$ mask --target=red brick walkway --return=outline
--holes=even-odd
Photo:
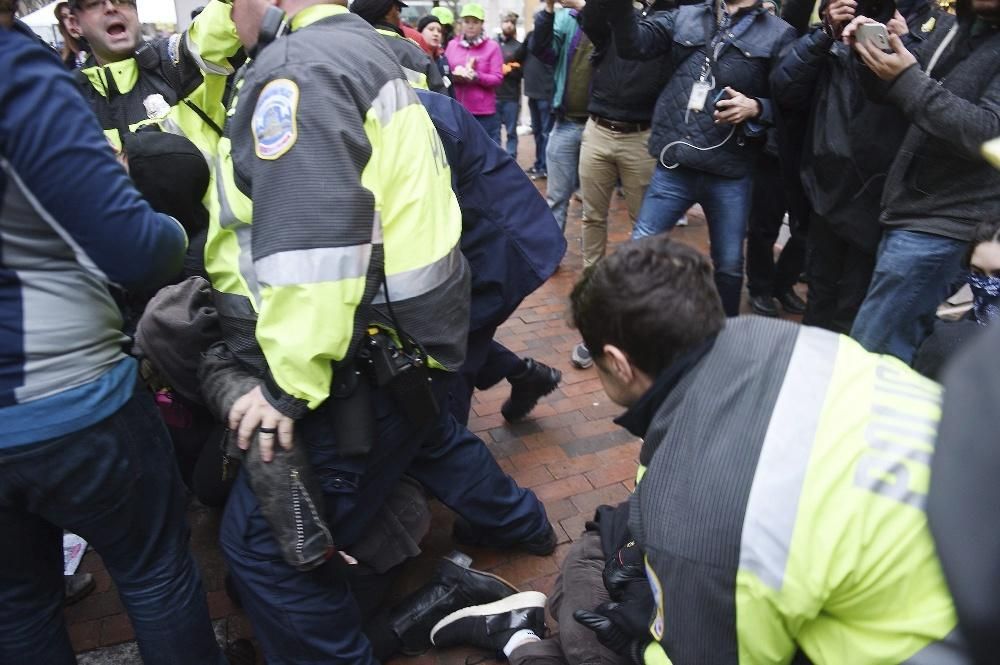
[[[577,538],[598,504],[622,502],[633,488],[639,442],[611,422],[622,410],[606,398],[594,369],[577,370],[569,362],[570,351],[579,339],[567,322],[567,297],[581,270],[580,239],[580,203],[572,202],[567,229],[569,248],[561,268],[547,283],[525,301],[513,317],[500,328],[497,338],[512,350],[563,370],[563,384],[539,404],[527,421],[511,426],[498,413],[510,387],[505,383],[475,395],[470,427],[485,441],[502,467],[524,487],[532,488],[543,501],[561,543],[551,557],[534,557],[464,547],[474,558],[474,566],[499,574],[524,590],[549,591],[571,540]],[[73,643],[79,653],[133,640],[132,631],[111,581],[94,552],[85,557],[82,569],[94,573],[98,583],[95,593],[66,611]],[[205,509],[192,510],[193,546],[203,571],[210,611],[218,633],[228,639],[252,635],[248,620],[230,603],[223,589],[224,564],[216,542],[219,515]],[[431,532],[423,545],[426,551],[411,566],[396,592],[401,595],[417,587],[430,571],[436,558],[454,548],[450,540],[452,515],[436,504]],[[390,665],[462,665],[473,650],[433,651],[419,658],[395,658]],[[614,197],[610,222],[611,245],[626,240],[631,230],[622,198]],[[707,251],[704,220],[696,210],[690,217],[691,226],[674,230],[674,237]],[[84,656],[82,662],[139,663],[133,647],[123,646],[123,659],[102,661]],[[521,138],[522,152],[529,153],[531,136]],[[530,164],[531,154],[522,154],[522,163]]]

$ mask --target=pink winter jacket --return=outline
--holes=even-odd
[[[496,111],[496,88],[500,86],[503,80],[502,68],[503,60],[502,52],[496,41],[487,37],[479,44],[471,48],[464,46],[461,37],[455,37],[448,43],[445,54],[452,72],[459,66],[467,66],[470,60],[474,58],[474,68],[477,73],[477,79],[470,83],[453,78],[455,97],[472,115],[493,115]]]

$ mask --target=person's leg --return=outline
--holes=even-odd
[[[786,208],[783,185],[777,159],[765,156],[757,160],[757,169],[753,175],[752,200],[750,207],[746,245],[746,263],[747,285],[751,298],[760,297],[769,298],[776,294],[774,250],[774,245],[779,233]]]
[[[546,160],[548,175],[546,199],[560,228],[565,230],[569,202],[578,185],[578,168],[582,125],[564,120],[556,123],[549,136],[546,151]]]
[[[743,248],[750,205],[752,177],[731,178],[702,174],[698,200],[702,204],[709,230],[715,282],[727,316],[733,317],[739,315],[743,278]]]
[[[483,442],[448,414],[442,414],[406,471],[439,500],[457,513],[470,524],[473,537],[480,536],[487,542],[501,546],[511,546],[547,537],[551,530],[544,507],[533,492],[521,488],[502,470]],[[449,389],[439,373],[435,378],[435,393]]]
[[[515,354],[497,341],[491,339],[486,345],[486,355],[485,360],[476,376],[474,386],[481,390],[485,390],[495,385],[501,381],[524,372],[527,367],[525,360]]]
[[[814,213],[811,220],[807,243],[809,258],[807,263],[808,293],[806,309],[802,323],[806,325],[820,327],[836,332],[846,334],[850,328],[844,329],[836,324],[841,280],[843,272],[844,260],[847,250],[847,243],[834,232],[826,219]]]
[[[579,167],[580,188],[582,201],[582,246],[583,266],[588,267],[604,256],[607,242],[607,219],[610,202],[619,174],[614,158],[616,137],[613,132],[596,124],[592,120],[588,120],[583,131],[580,150]]]
[[[488,115],[480,115],[474,116],[486,132],[495,143],[502,146],[501,135],[501,123],[499,115],[496,113]]]
[[[845,241],[841,267],[841,276],[834,313],[834,326],[838,331],[848,334],[864,300],[871,282],[876,263],[876,255],[852,243]]]
[[[616,159],[624,196],[630,220],[634,227],[638,218],[645,195],[656,167],[656,159],[648,154],[648,143],[651,130],[621,135],[615,144],[616,152]]]
[[[805,266],[806,240],[798,229],[799,225],[795,219],[791,217],[790,222],[791,234],[785,244],[775,265],[774,282],[774,293],[777,295],[791,290],[797,282]]]
[[[495,326],[487,329],[470,331],[468,337],[466,357],[459,371],[455,373],[452,379],[452,388],[449,398],[449,410],[458,422],[463,425],[467,424],[470,412],[471,401],[477,382],[477,378],[488,361],[495,332]]]
[[[517,129],[519,110],[520,106],[518,101],[497,100],[497,113],[505,131],[505,150],[516,162],[518,141]]]
[[[937,306],[949,295],[952,284],[960,270],[961,258],[966,250],[967,243],[949,238],[902,229],[892,229],[884,235],[879,250],[875,269],[869,289],[851,330],[851,336],[869,351],[894,355],[909,364],[917,348],[931,331]]]
[[[535,160],[532,168],[536,173],[544,172],[546,167],[545,154],[549,109],[549,102],[545,100],[533,99],[529,98],[528,102],[535,145]]]
[[[21,510],[49,524],[78,533],[99,552],[128,612],[144,662],[148,665],[164,665],[181,662],[219,664],[225,663],[212,631],[200,576],[189,548],[189,532],[185,519],[185,499],[170,441],[150,395],[139,390],[119,411],[103,421],[71,435],[23,448],[15,461],[12,450],[2,453],[7,472],[16,470]],[[39,601],[44,611],[35,621],[49,622],[43,630],[58,633],[50,615],[54,593],[44,578],[36,582],[42,593]],[[42,547],[37,553],[21,552],[45,560],[51,548],[51,526],[43,544],[39,535],[32,536]],[[22,645],[21,658],[35,650],[50,648],[40,644]],[[5,491],[2,503],[7,510],[14,505]],[[31,662],[61,662],[59,658],[37,658]],[[61,577],[52,563],[57,586],[62,590]],[[51,635],[58,649],[61,637]],[[42,628],[34,626],[35,638]],[[11,635],[5,631],[0,643]],[[31,538],[23,546],[32,547]],[[0,567],[7,572],[6,561]]]
[[[679,167],[675,169],[667,169],[661,166],[657,166],[650,181],[631,237],[635,239],[670,230],[682,214],[687,211],[696,200],[697,172]]]
[[[8,543],[0,550],[0,663],[29,664],[74,665],[76,661],[65,627],[62,608],[64,592],[62,550],[62,529],[49,523],[13,504],[13,498],[5,490],[0,497],[0,527]],[[15,470],[3,456],[4,461],[0,468],[0,483],[6,490],[13,489],[9,473]]]
[[[605,559],[599,534],[594,531],[586,531],[581,538],[572,545],[563,564],[549,601],[549,611],[560,626],[559,640],[567,662],[574,665],[580,663],[599,665],[623,665],[627,659],[612,652],[600,644],[594,632],[574,620],[573,612],[580,609],[592,610],[601,604],[610,600],[610,596],[604,585],[603,578]]]
[[[347,582],[330,571],[335,561],[309,572],[298,571],[286,563],[245,477],[245,472],[241,471],[228,501],[221,526],[220,541],[234,585],[254,629],[254,636],[262,649],[264,658],[269,665],[375,665],[370,644],[361,630],[361,615]]]

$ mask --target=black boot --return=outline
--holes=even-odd
[[[531,590],[488,604],[463,608],[445,617],[432,628],[431,639],[436,647],[463,646],[473,646],[493,652],[499,659],[506,660],[503,649],[514,634],[522,630],[529,630],[542,639],[546,634],[545,615],[546,595]]]
[[[391,628],[402,644],[400,651],[409,656],[421,654],[431,647],[430,633],[433,626],[444,617],[457,610],[465,607],[490,603],[515,594],[519,591],[507,581],[492,574],[470,568],[471,558],[461,552],[452,552],[439,563],[430,581],[405,599],[391,611],[389,618]]]
[[[505,543],[482,533],[478,531],[466,520],[458,515],[454,522],[452,535],[455,540],[461,544],[496,549],[506,549],[522,551],[537,556],[547,556],[553,552],[557,544],[557,537],[551,524],[546,522],[544,530],[529,540]]]
[[[797,294],[793,289],[789,288],[788,290],[776,296],[777,299],[787,313],[794,314],[804,314],[806,307],[806,303]]]
[[[526,368],[521,374],[507,378],[512,387],[510,398],[501,406],[501,413],[508,422],[514,422],[523,418],[535,407],[539,399],[555,390],[562,376],[561,372],[531,358],[524,358]]]

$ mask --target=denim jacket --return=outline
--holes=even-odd
[[[701,112],[687,111],[688,101],[695,83],[700,77],[718,32],[713,3],[709,1],[698,5],[688,5],[641,20],[631,12],[622,12],[612,20],[621,57],[645,60],[669,53],[674,72],[659,95],[654,112],[649,152],[664,164],[676,164],[718,175],[737,178],[748,174],[763,145],[764,132],[773,122],[768,75],[782,48],[794,39],[794,28],[765,10],[760,3],[733,16],[731,25],[718,44],[718,57],[711,65],[709,81],[714,83]],[[724,90],[727,86],[761,102],[762,114],[753,121],[739,125],[728,139],[733,126],[713,123],[714,102],[726,98]],[[721,144],[713,150],[703,150],[680,144],[666,147],[676,141],[683,141],[702,149]]]

